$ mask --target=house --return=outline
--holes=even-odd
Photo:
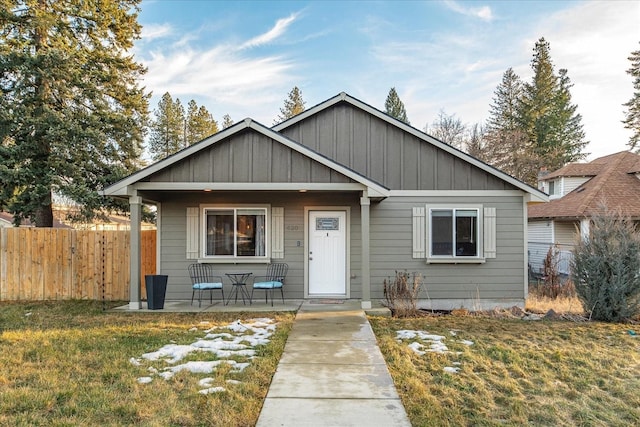
[[[259,275],[272,260],[289,264],[284,298],[335,298],[360,300],[364,309],[383,297],[383,282],[397,271],[418,272],[424,277],[421,306],[437,308],[484,307],[523,305],[527,291],[526,222],[528,201],[548,201],[547,195],[428,135],[348,95],[343,92],[270,129],[249,118],[121,180],[104,189],[103,195],[128,199],[131,210],[131,276],[130,309],[140,308],[139,221],[142,203],[155,204],[158,212],[158,272],[169,276],[167,299],[190,299],[191,291],[187,265],[197,262],[214,263],[219,274],[248,271]]]
[[[617,153],[598,158],[588,163],[572,163],[539,178],[539,188],[549,194],[550,203],[530,205],[528,213],[529,262],[534,270],[540,270],[550,246],[556,244],[560,252],[559,271],[568,275],[571,252],[576,239],[589,233],[590,217],[601,212],[604,205],[610,210],[619,212],[634,219],[640,219],[640,156],[627,151]]]

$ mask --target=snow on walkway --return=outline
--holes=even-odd
[[[255,355],[255,347],[268,344],[278,324],[272,319],[268,318],[249,319],[246,324],[237,320],[225,326],[214,327],[204,331],[206,335],[193,343],[185,345],[167,344],[156,351],[143,354],[138,358],[132,357],[129,362],[135,366],[142,366],[144,360],[152,362],[163,362],[172,366],[164,366],[161,370],[151,365],[148,369],[152,375],[138,378],[138,383],[147,384],[152,382],[155,375],[167,380],[171,378],[178,372],[186,370],[192,373],[212,373],[222,364],[231,365],[231,372],[241,372],[251,364],[247,362],[238,362],[232,358],[253,359]],[[198,392],[204,394],[221,392],[225,391],[224,387],[212,387],[213,378],[205,378],[200,381],[200,386],[205,387]],[[200,353],[210,353],[217,360],[190,361],[180,364],[174,365],[190,355]],[[190,328],[191,333],[198,328]],[[228,383],[238,383],[230,379]]]

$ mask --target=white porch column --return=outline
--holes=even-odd
[[[590,219],[588,218],[583,218],[580,222],[580,230],[581,240],[584,241],[589,237],[590,233]]]
[[[130,296],[129,309],[136,310],[141,308],[141,227],[142,205],[142,198],[138,196],[132,196],[129,198],[130,210]]]
[[[362,248],[361,261],[361,270],[362,296],[361,307],[364,309],[369,309],[372,307],[370,285],[370,200],[367,196],[367,192],[363,192],[363,195],[360,200],[361,210],[361,244]]]

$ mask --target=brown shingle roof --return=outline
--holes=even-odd
[[[529,206],[528,213],[528,218],[581,218],[593,215],[601,211],[603,204],[610,210],[620,211],[624,215],[640,219],[640,180],[634,174],[640,163],[640,156],[630,152],[625,151],[596,159],[585,165],[584,171],[588,170],[590,164],[593,170],[598,169],[598,173],[582,185],[563,197],[549,202]],[[559,176],[589,176],[591,175],[556,174],[563,169],[571,170],[568,165],[552,174]],[[576,166],[575,170],[581,169]]]

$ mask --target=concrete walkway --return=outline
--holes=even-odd
[[[389,427],[411,426],[391,378],[371,328],[359,303],[349,302],[342,304],[315,304],[305,300],[296,316],[295,321],[257,423],[257,427],[292,426],[382,426]]]

